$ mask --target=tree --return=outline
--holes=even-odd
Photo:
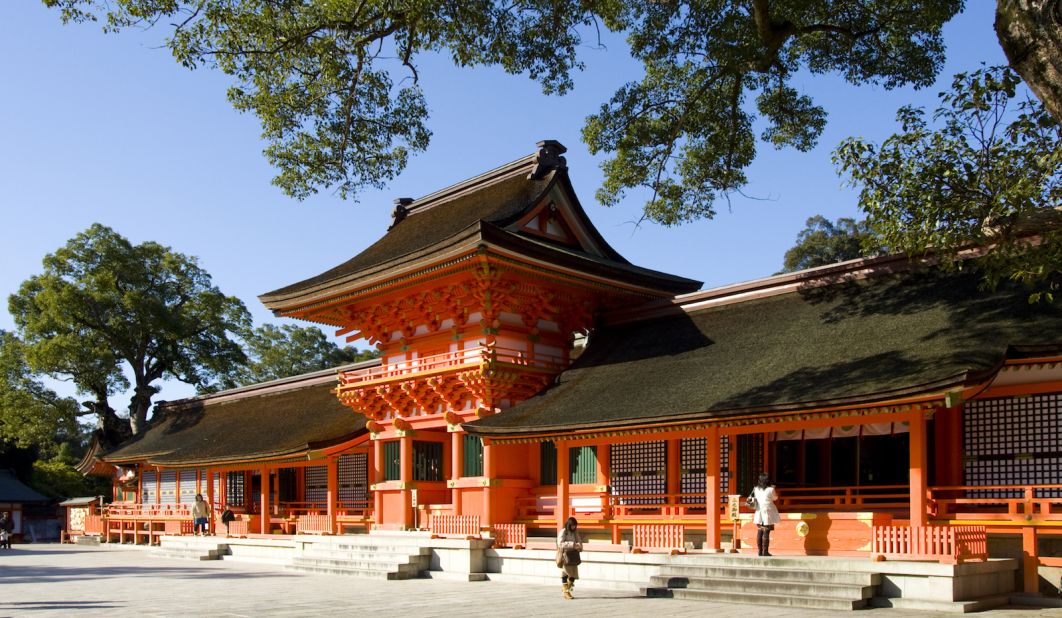
[[[782,272],[792,272],[858,258],[881,254],[884,249],[879,240],[865,221],[859,221],[849,218],[839,218],[834,224],[820,214],[807,219],[805,229],[798,234],[797,244],[785,252]]]
[[[79,406],[75,400],[61,397],[41,383],[30,369],[25,359],[22,342],[13,334],[0,330],[0,442],[8,443],[22,449],[32,449],[45,458],[56,455],[63,443],[81,438],[78,424]]]
[[[231,388],[274,380],[379,357],[377,352],[361,351],[349,346],[341,348],[332,342],[317,328],[286,325],[279,327],[266,323],[245,336],[244,340],[249,362],[219,380],[218,385],[204,390],[215,390],[219,388]]]
[[[23,282],[18,292],[9,297],[9,309],[25,342],[27,359],[31,368],[73,382],[79,391],[95,398],[85,405],[97,414],[104,437],[112,441],[143,431],[157,381],[170,377],[194,385],[206,384],[246,359],[241,347],[228,336],[248,329],[251,319],[241,300],[223,295],[212,283],[210,276],[193,259],[152,241],[134,245],[108,227],[96,223],[44,259],[44,272]],[[132,386],[125,427],[107,398]]]
[[[631,187],[651,188],[644,216],[667,226],[714,215],[716,201],[740,190],[746,181],[744,171],[756,155],[756,112],[766,122],[760,138],[774,146],[811,150],[826,124],[826,112],[792,79],[799,71],[839,74],[852,84],[927,86],[932,83],[945,59],[940,27],[964,7],[964,0],[724,0],[648,2],[613,0],[502,3],[479,0],[392,3],[360,0],[305,2],[294,0],[43,0],[69,21],[105,18],[108,29],[173,23],[165,43],[184,66],[212,65],[235,78],[228,96],[237,110],[255,112],[262,124],[267,156],[279,172],[273,182],[299,199],[327,186],[354,198],[359,188],[382,185],[403,169],[410,154],[428,146],[427,105],[418,86],[417,59],[423,53],[447,52],[457,66],[497,65],[512,73],[528,72],[550,94],[569,90],[584,34],[603,27],[626,33],[633,55],[644,64],[644,76],[623,86],[587,123],[582,134],[591,151],[612,153],[598,197],[604,204],[616,204]],[[1062,28],[1057,21],[1059,0],[998,0],[999,35],[1017,67],[1031,57],[1046,59],[1047,65],[1020,70],[1044,99],[1058,98],[1058,59],[1062,57]]]
[[[1006,277],[1039,286],[1031,300],[1052,299],[1062,274],[1062,139],[1062,127],[1037,100],[1018,95],[1019,77],[1007,67],[995,67],[957,75],[949,92],[940,93],[941,104],[934,114],[932,127],[923,108],[905,107],[896,114],[902,130],[877,146],[860,139],[847,139],[836,151],[834,159],[851,184],[860,187],[859,201],[872,227],[890,247],[916,256],[932,251],[954,267],[962,266],[959,257],[975,246],[988,253],[979,261],[990,287]]]

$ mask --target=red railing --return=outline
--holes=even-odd
[[[1027,485],[939,486],[930,488],[929,493],[931,504],[935,509],[935,517],[963,519],[963,517],[1017,521],[1026,521],[1030,518],[1050,520],[1062,520],[1062,485],[1058,484]]]
[[[84,521],[84,533],[87,535],[98,535],[102,536],[104,532],[104,518],[100,515],[86,515]]]
[[[340,373],[341,391],[347,386],[405,376],[432,371],[451,369],[491,362],[497,362],[555,370],[563,369],[566,365],[565,357],[496,346],[479,346],[470,348],[391,363],[386,362],[380,366],[354,371]]]
[[[297,533],[302,534],[333,534],[330,517],[327,515],[306,514],[299,517],[297,522],[296,529]]]
[[[517,549],[521,549],[527,546],[527,527],[523,524],[495,524],[493,527],[494,543],[494,548],[505,547],[511,547]]]
[[[480,520],[478,516],[432,515],[430,519],[429,528],[433,537],[451,537],[480,538]]]
[[[881,509],[907,508],[910,501],[910,487],[906,485],[868,485],[856,487],[788,487],[778,488],[779,499],[776,504],[780,510],[813,510],[858,511]]]
[[[633,528],[633,548],[635,552],[657,550],[664,550],[673,553],[685,552],[684,539],[684,526],[671,524],[635,524]]]
[[[986,528],[982,526],[933,526],[917,527],[895,526],[874,526],[871,558],[887,558],[911,560],[935,560],[942,563],[955,564],[970,560],[987,560],[987,541]]]

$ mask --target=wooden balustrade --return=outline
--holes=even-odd
[[[658,551],[662,550],[672,554],[685,552],[684,538],[685,526],[672,524],[637,524],[632,527],[633,547],[633,552]]]
[[[909,505],[910,489],[908,485],[866,485],[855,487],[783,487],[778,489],[779,499],[776,504],[780,510],[797,510],[866,511],[876,509],[904,508]]]
[[[929,488],[930,505],[935,509],[935,516],[942,519],[949,518],[954,519],[971,518],[1007,521],[1026,521],[1031,518],[1047,520],[1062,520],[1062,484],[1038,484],[1034,485],[982,485],[940,486]]]
[[[476,538],[481,538],[480,525],[480,518],[476,516],[432,515],[430,519],[429,528],[433,538],[449,537]]]
[[[987,539],[985,526],[964,526],[930,526],[920,527],[898,526],[874,526],[871,557],[875,559],[932,560],[949,564],[956,564],[971,560],[987,560]]]
[[[100,515],[90,515],[85,515],[84,524],[84,531],[85,535],[100,536],[104,534],[105,519]]]
[[[406,376],[414,374],[480,364],[490,361],[558,370],[565,367],[566,359],[562,356],[546,354],[501,346],[477,346],[475,347],[391,363],[365,369],[340,373],[341,391],[347,386],[368,382]]]
[[[521,549],[527,546],[527,526],[523,524],[495,524],[493,527],[494,543],[494,548],[505,547],[509,547],[517,549]]]
[[[298,518],[295,531],[299,534],[333,534],[331,521],[328,515],[320,515],[309,514],[302,515]]]

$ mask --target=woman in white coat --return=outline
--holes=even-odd
[[[775,524],[780,523],[780,514],[774,503],[778,498],[775,488],[771,485],[767,473],[759,474],[757,486],[753,490],[751,495],[756,499],[756,508],[753,521],[757,528],[757,544],[759,556],[770,556],[769,549],[769,538]]]
[[[557,543],[558,547],[557,560],[558,567],[562,569],[562,589],[564,598],[569,600],[573,598],[572,592],[575,581],[579,578],[578,566],[581,561],[582,540],[577,530],[577,520],[573,517],[569,517],[564,526],[558,533]]]

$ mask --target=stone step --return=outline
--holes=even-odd
[[[755,566],[695,565],[669,565],[660,574],[668,576],[698,578],[756,579],[779,581],[847,584],[865,586],[875,586],[880,584],[881,576],[875,573],[852,571],[831,571],[778,568],[767,568]]]
[[[774,580],[770,579],[736,578],[690,578],[682,576],[652,576],[650,580],[650,586],[674,589],[699,590],[718,592],[748,592],[776,596],[788,596],[836,599],[869,599],[875,595],[875,586]]]
[[[330,559],[324,559],[297,557],[290,562],[294,566],[309,566],[346,568],[358,570],[382,570],[390,572],[417,572],[428,569],[430,565],[425,561],[416,561],[408,560],[403,562],[395,561],[353,561]]]
[[[361,558],[376,556],[409,556],[413,555],[426,556],[431,556],[431,548],[409,547],[405,548],[391,547],[369,548],[343,548],[328,546],[323,547],[315,545],[307,548],[302,555],[312,555],[325,557],[334,556]]]
[[[729,603],[829,610],[848,610],[861,609],[867,605],[866,599],[838,599],[784,595],[761,594],[756,592],[733,592],[690,589],[644,588],[641,592],[647,597],[667,597],[679,599]]]
[[[295,564],[285,566],[286,570],[323,574],[343,575],[375,579],[393,580],[410,579],[419,577],[419,572],[413,574],[402,572],[398,572],[376,569],[360,569],[336,566],[323,566]]]
[[[221,559],[222,553],[218,549],[205,551],[199,550],[185,550],[160,548],[150,551],[150,554],[157,557],[178,559],[203,561],[208,560],[217,560]]]

